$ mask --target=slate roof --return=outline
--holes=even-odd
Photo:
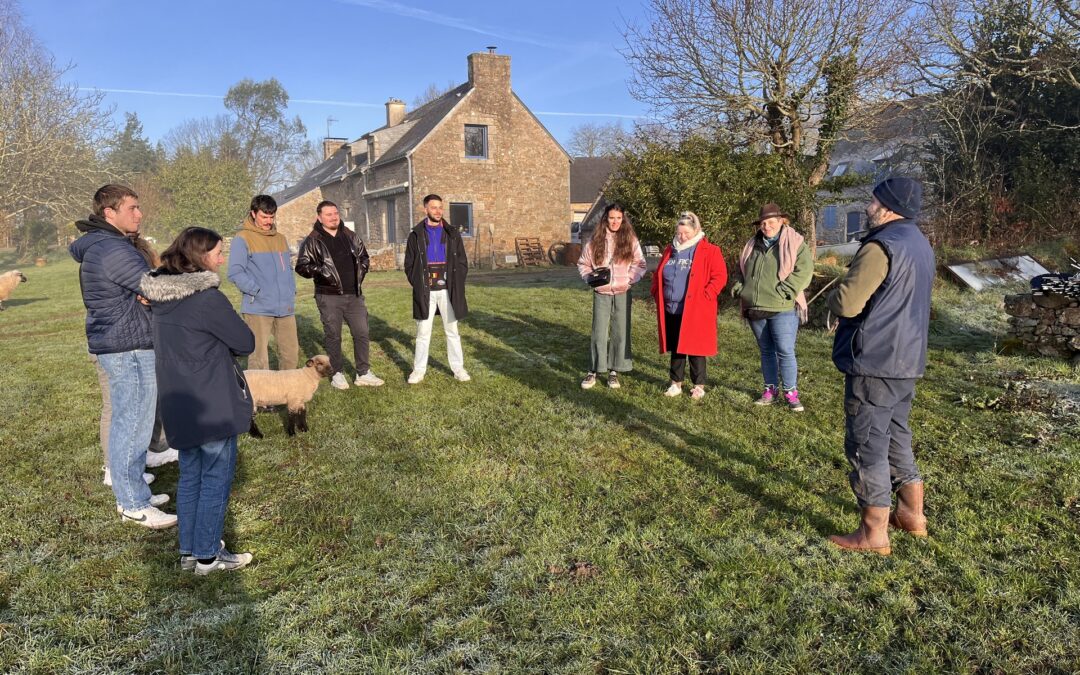
[[[344,145],[323,162],[305,173],[296,184],[292,185],[273,195],[274,199],[280,206],[293,200],[329,182],[343,177],[347,171],[347,160],[346,156],[349,150],[348,145]],[[357,158],[356,164],[360,164],[363,160],[362,156]]]
[[[604,157],[579,157],[573,159],[570,169],[570,203],[592,203],[597,197],[606,184],[614,168],[614,160]]]
[[[403,158],[422,142],[427,135],[448,115],[462,98],[470,91],[471,86],[468,82],[451,90],[442,96],[406,114],[400,125],[412,123],[407,131],[377,159],[373,166],[376,166]],[[383,127],[371,133],[377,133],[388,128]]]

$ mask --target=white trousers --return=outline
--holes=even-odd
[[[427,319],[417,321],[417,332],[413,371],[422,374],[426,372],[429,353],[429,347],[435,315],[437,308],[441,316],[447,343],[447,357],[451,369],[455,374],[464,369],[463,354],[458,327],[458,323],[449,299],[447,290],[432,290],[429,296],[429,313]]]

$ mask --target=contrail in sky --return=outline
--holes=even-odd
[[[128,89],[89,87],[79,87],[79,91],[156,96],[213,99],[222,100],[224,96],[211,94]],[[595,117],[633,119],[638,119],[644,116],[612,113],[549,111],[532,111],[537,115],[572,117]],[[289,103],[354,107],[382,108],[385,104],[375,103],[312,99],[294,99],[290,98]]]
[[[195,98],[224,99],[222,95],[195,93],[174,92],[131,89],[103,88],[90,87],[79,87],[80,91],[143,95]],[[355,107],[366,107],[381,108],[384,104],[374,103],[339,101],[312,99],[300,99],[290,98],[289,103],[298,103]]]
[[[530,34],[513,32],[478,24],[468,19],[441,14],[428,10],[414,7],[390,0],[336,0],[340,3],[364,7],[405,17],[497,38],[558,50],[574,50],[577,45],[538,38]]]

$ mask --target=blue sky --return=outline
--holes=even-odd
[[[639,18],[643,10],[639,2],[547,0],[543,2],[382,0],[21,0],[25,21],[58,62],[75,66],[64,78],[85,88],[108,90],[105,100],[121,122],[125,111],[137,112],[148,137],[154,142],[183,120],[224,113],[222,98],[229,86],[246,77],[261,80],[276,76],[291,96],[289,115],[300,115],[313,139],[325,137],[328,117],[337,118],[330,128],[331,135],[353,138],[382,124],[385,118],[383,103],[392,96],[410,103],[430,84],[460,84],[467,79],[466,55],[496,44],[498,52],[512,56],[512,87],[560,141],[565,143],[573,127],[586,122],[621,121],[627,128],[648,110],[627,93],[628,66],[617,50],[623,44],[620,30],[624,21]]]

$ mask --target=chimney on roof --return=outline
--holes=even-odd
[[[348,141],[344,138],[325,137],[323,141],[324,160],[328,159]]]
[[[403,120],[406,110],[405,102],[395,98],[390,98],[386,103],[386,124],[389,128],[395,126]]]
[[[477,88],[492,88],[510,91],[510,56],[494,53],[493,47],[488,47],[489,51],[485,53],[473,53],[468,56],[468,77],[470,85]]]

